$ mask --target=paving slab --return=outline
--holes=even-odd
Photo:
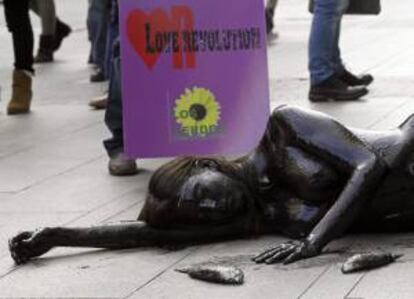
[[[346,298],[348,299],[357,298],[395,299],[411,299],[414,295],[414,286],[413,282],[414,272],[414,262],[401,262],[385,268],[371,271],[364,276]]]
[[[63,224],[73,219],[81,216],[81,213],[75,212],[47,213],[49,212],[27,213],[21,213],[15,212],[13,213],[8,212],[4,213],[0,213],[0,259],[7,257],[10,263],[13,262],[9,256],[8,245],[8,240],[13,236],[22,231],[32,231],[38,227],[53,226],[59,224]],[[0,267],[0,277],[4,272],[6,270]]]
[[[282,299],[297,298],[305,288],[321,275],[325,270],[325,266],[305,267],[303,263],[290,266],[277,266],[257,265],[250,260],[253,256],[269,246],[279,244],[283,239],[275,237],[268,237],[253,240],[228,242],[202,247],[197,251],[187,257],[180,263],[169,269],[154,281],[139,290],[129,298],[201,298],[278,298]],[[191,279],[186,275],[174,271],[174,268],[206,262],[231,265],[238,267],[245,272],[245,283],[240,286],[225,286],[208,283]]]
[[[20,267],[19,269],[0,279],[0,297],[75,298],[97,298],[101,297],[108,298],[124,298],[138,287],[146,283],[169,266],[189,254],[188,250],[174,252],[157,249],[138,249],[136,250],[122,250],[114,252],[91,250],[87,250],[81,255],[77,249],[75,254],[65,256],[65,258],[59,257],[54,260],[50,258],[46,261],[41,259]]]
[[[342,274],[340,269],[342,265],[341,263],[335,263],[330,266],[328,270],[321,275],[318,280],[305,291],[299,298],[302,299],[341,299],[346,297],[349,292],[362,278],[364,274],[358,273],[346,275]]]
[[[99,123],[99,135],[103,131],[102,124],[103,113],[91,113],[85,106],[75,105],[68,105],[62,106],[56,105],[43,106],[37,109],[27,116],[5,117],[0,117],[2,124],[0,127],[0,133],[2,137],[2,141],[0,144],[0,159],[32,148],[33,147],[47,144],[54,140],[61,140],[77,132],[82,131],[90,127],[96,127]]]
[[[0,264],[5,263],[4,272],[0,274],[0,298],[7,297],[65,297],[70,298],[75,297],[84,298],[88,297],[123,298],[133,291],[140,285],[144,284],[155,276],[172,262],[189,253],[185,250],[174,252],[151,248],[147,249],[110,251],[94,249],[64,248],[58,248],[29,264],[13,268],[11,258],[4,257]],[[143,202],[135,200],[140,189],[135,189],[88,213],[74,214],[69,217],[62,217],[58,220],[52,219],[45,223],[37,222],[40,226],[63,225],[77,227],[95,225],[105,222],[116,222],[118,217],[124,220],[132,220],[136,218]],[[18,286],[21,281],[25,281],[25,287]],[[20,226],[15,223],[9,223],[14,228]],[[10,215],[15,220],[19,219],[18,215]],[[0,241],[7,244],[0,235]],[[30,228],[36,227],[32,222]],[[58,216],[56,212],[51,215]],[[125,217],[127,212],[130,217]],[[24,229],[29,229],[26,224]],[[4,233],[10,233],[7,229]],[[111,277],[118,277],[112,280]],[[61,282],[71,282],[66,284]]]

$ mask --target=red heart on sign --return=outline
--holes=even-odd
[[[161,9],[156,9],[148,14],[141,10],[137,9],[132,11],[128,17],[127,24],[127,35],[130,42],[137,53],[150,70],[156,63],[162,52],[156,51],[152,54],[148,49],[148,38],[151,45],[155,45],[155,36],[156,32],[163,32],[171,30],[171,25],[167,14]],[[146,26],[150,25],[150,32],[147,38]]]

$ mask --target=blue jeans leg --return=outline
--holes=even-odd
[[[92,49],[91,54],[92,62],[98,66],[101,70],[105,69],[106,44],[108,27],[110,15],[110,11],[109,0],[92,0],[89,8],[88,15],[89,33],[92,45]]]
[[[105,117],[105,122],[112,135],[110,139],[104,141],[104,145],[107,152],[110,157],[111,157],[120,152],[123,152],[123,128],[122,105],[121,76],[120,53],[119,41],[116,41],[114,45],[113,52],[113,63],[110,74],[109,79],[109,83],[108,102]]]
[[[106,47],[105,68],[104,70],[105,76],[109,78],[111,72],[113,56],[113,49],[115,41],[118,39],[119,33],[119,29],[118,8],[118,4],[117,0],[112,0],[111,2],[110,15],[110,20],[107,35],[107,42]]]
[[[317,85],[335,74],[342,65],[339,46],[340,28],[342,17],[349,4],[349,0],[314,0],[314,13],[309,43],[309,68],[311,79],[311,85]]]
[[[337,30],[336,37],[337,37],[334,50],[333,52],[333,56],[332,60],[334,71],[337,74],[341,74],[345,71],[345,67],[343,62],[342,60],[340,47],[339,43],[340,43],[341,21],[342,21],[341,19],[338,27],[337,25]]]

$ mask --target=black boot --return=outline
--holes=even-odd
[[[53,55],[54,49],[53,51],[54,36],[52,35],[40,35],[40,40],[38,52],[34,59],[35,64],[36,63],[41,63],[52,62],[53,60]]]
[[[332,100],[335,101],[352,101],[357,100],[368,93],[368,90],[364,87],[353,87],[340,80],[335,74],[329,78],[321,83],[316,85],[311,86],[309,94],[309,100],[313,102],[324,102]]]
[[[367,86],[371,84],[374,80],[373,76],[369,74],[367,74],[359,76],[355,75],[350,72],[346,70],[343,73],[338,76],[338,78],[350,86]]]
[[[70,27],[69,26],[58,19],[57,18],[56,25],[56,29],[54,42],[53,46],[53,50],[56,51],[59,49],[62,43],[63,39],[67,37],[71,32],[72,31]]]

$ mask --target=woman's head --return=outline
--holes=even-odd
[[[244,214],[247,208],[247,190],[239,175],[240,169],[238,163],[216,158],[205,158],[187,157],[176,159],[159,168],[153,175],[150,181],[147,200],[139,218],[155,226],[188,225],[202,225],[227,223]]]

